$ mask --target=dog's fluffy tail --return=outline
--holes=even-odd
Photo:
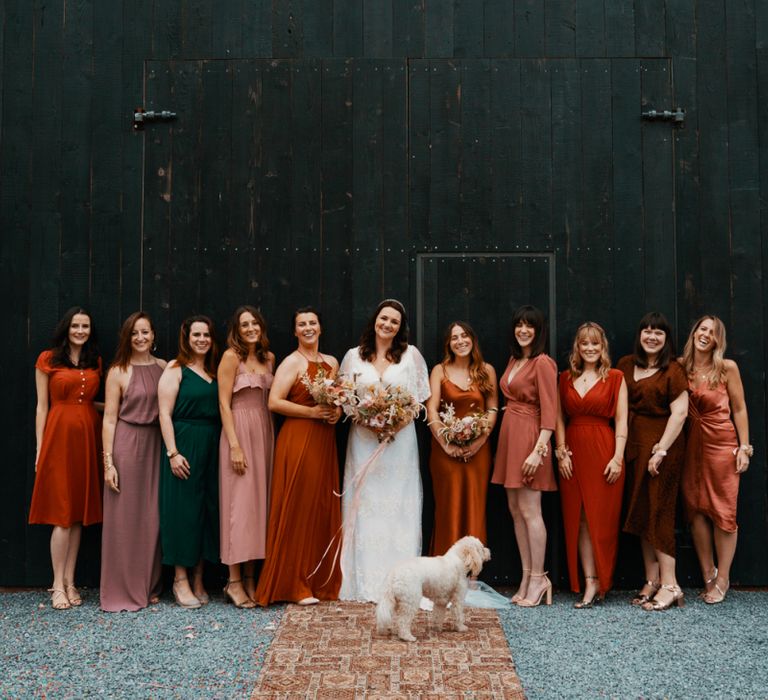
[[[381,598],[377,604],[376,611],[376,616],[377,632],[381,634],[385,633],[391,630],[396,604],[396,600],[390,587],[387,587]]]

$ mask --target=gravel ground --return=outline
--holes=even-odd
[[[199,610],[182,610],[166,598],[159,604],[135,613],[105,613],[98,609],[98,591],[83,589],[86,599],[82,608],[59,611],[51,609],[47,592],[0,593],[0,698],[247,698],[252,690],[282,612],[282,606],[265,609],[238,610],[215,595],[211,604]]]
[[[730,591],[724,604],[708,605],[697,599],[695,590],[685,590],[686,607],[662,612],[646,612],[630,605],[631,593],[621,591],[610,594],[605,604],[586,611],[571,608],[578,597],[569,593],[556,593],[551,608],[522,609],[517,607],[499,612],[526,695],[529,699],[610,698],[657,698],[682,699],[768,698],[768,592]]]

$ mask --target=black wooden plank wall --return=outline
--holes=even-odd
[[[76,302],[90,305],[109,356],[120,319],[143,304],[163,320],[159,345],[167,352],[175,345],[175,325],[186,300],[223,320],[237,296],[258,300],[267,309],[286,309],[311,297],[333,311],[328,342],[336,353],[353,344],[373,299],[390,292],[416,303],[416,254],[440,251],[554,251],[559,360],[575,327],[586,316],[605,321],[617,351],[626,351],[638,315],[653,305],[671,314],[682,340],[693,317],[712,311],[727,321],[731,352],[742,368],[757,454],[741,492],[741,535],[734,578],[748,584],[768,584],[765,469],[768,249],[762,243],[768,224],[768,7],[759,0],[489,0],[469,2],[241,0],[135,0],[127,2],[8,0],[0,4],[0,286],[12,305],[7,322],[17,349],[8,356],[6,400],[0,409],[6,448],[0,514],[0,584],[40,584],[48,582],[47,532],[24,525],[33,479],[33,364],[62,310]],[[143,103],[148,80],[155,91],[173,85],[185,128],[150,128],[142,136],[131,129],[132,108]],[[492,278],[481,263],[443,268],[424,293],[452,295]],[[664,108],[673,102],[687,109],[685,130],[657,124],[629,131],[622,126],[637,118],[639,105]],[[83,581],[95,582],[97,531],[83,552]],[[288,345],[282,310],[273,319],[279,351]],[[481,289],[471,302],[491,307],[498,299]],[[504,330],[484,343],[501,356]],[[243,182],[231,182],[229,170],[243,174]],[[293,59],[264,64],[244,59]],[[534,275],[519,284],[536,285],[542,277]]]

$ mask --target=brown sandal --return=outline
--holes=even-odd
[[[67,597],[64,589],[51,588],[47,591],[51,593],[51,607],[56,610],[65,610],[71,608],[71,603]]]
[[[79,592],[75,584],[71,583],[69,584],[65,584],[65,589],[68,600],[71,606],[78,607],[82,605],[83,601]],[[72,595],[71,592],[75,592]]]

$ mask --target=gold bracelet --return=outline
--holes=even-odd
[[[743,451],[748,458],[752,458],[754,454],[754,447],[750,444],[743,444],[733,450],[733,455],[737,455],[739,451]]]
[[[563,444],[556,447],[555,453],[558,461],[563,461],[567,457],[571,456],[572,454],[567,444],[563,443]]]
[[[487,413],[498,413],[498,408],[494,408],[496,407],[492,408],[488,408],[487,410]]]

